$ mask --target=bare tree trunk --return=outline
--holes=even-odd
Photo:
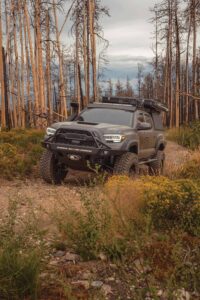
[[[8,1],[6,0],[4,1],[5,5],[6,25],[6,61],[8,68],[7,67],[8,73],[8,79],[9,77],[8,83],[8,87],[9,99],[8,101],[11,125],[11,127],[13,127],[17,126],[17,122],[16,118],[14,121],[14,105],[16,98],[11,92],[12,92],[14,88],[14,84],[13,82],[14,78],[13,76],[14,70],[13,72],[12,56],[11,41],[10,37],[11,29],[11,17],[13,13],[13,9],[11,4],[11,10],[8,6]]]
[[[175,100],[176,98],[176,111],[175,109],[176,118],[175,123],[176,127],[179,127],[180,125],[180,40],[179,29],[178,10],[178,5],[177,0],[175,2],[175,22],[176,40],[176,95]]]
[[[34,90],[35,102],[35,112],[37,113],[39,112],[38,99],[38,83],[36,69],[36,65],[34,59],[34,54],[33,50],[32,39],[30,29],[30,24],[28,12],[26,3],[25,2],[24,9],[24,18],[25,16],[24,22],[26,26],[26,30],[28,35],[29,46],[30,50],[30,55],[31,65],[33,81]],[[36,118],[36,126],[38,125],[38,121]]]
[[[45,113],[46,111],[45,99],[44,86],[44,82],[43,65],[42,46],[42,40],[40,24],[41,20],[41,13],[40,9],[41,5],[41,1],[40,0],[36,0],[35,3],[35,13],[36,23],[37,49],[38,68],[39,86],[39,90],[40,112]]]
[[[5,108],[5,91],[4,80],[3,63],[3,51],[2,34],[2,17],[1,19],[2,14],[1,5],[1,1],[0,3],[0,75],[1,93],[1,127],[4,128],[6,127],[6,123]]]
[[[90,8],[89,1],[91,0],[87,0],[87,94],[88,92],[87,97],[87,103],[91,102],[90,101]]]
[[[52,99],[52,93],[51,74],[51,66],[50,59],[51,61],[50,46],[50,24],[49,11],[47,11],[46,14],[46,82],[47,88],[46,86],[47,94],[47,102],[49,113],[49,123],[52,123],[53,119]]]
[[[173,114],[174,107],[173,106],[173,90],[172,73],[173,56],[172,43],[172,38],[173,16],[173,12],[172,1],[170,0],[168,0],[169,6],[170,17],[169,24],[170,31],[169,40],[169,84],[168,97],[169,97],[168,101],[170,104],[170,128],[172,127],[174,123]]]
[[[19,19],[20,35],[20,39],[21,57],[21,124],[22,128],[25,128],[25,107],[24,90],[24,43],[23,34],[23,30],[22,25],[23,27],[22,20],[22,12],[20,2],[19,3],[18,9],[19,15]]]
[[[79,73],[79,42],[79,20],[78,11],[76,14],[76,25],[75,23],[76,29],[76,42],[75,46],[76,50],[75,61],[75,74],[76,78],[75,83],[76,83],[75,88],[76,92],[75,93],[77,100],[77,101],[79,104],[79,110],[80,108],[80,86],[81,84],[79,80],[80,80]]]
[[[87,56],[88,52],[87,54],[87,21],[86,17],[87,17],[86,13],[87,3],[86,5],[86,0],[84,0],[83,17],[83,53],[84,71],[84,75],[85,89],[85,93],[86,97],[84,105],[85,107],[88,103],[89,99],[88,82],[88,71]]]
[[[33,119],[33,112],[32,99],[30,93],[30,73],[31,73],[29,61],[29,53],[28,46],[27,33],[25,23],[25,17],[24,19],[24,32],[25,48],[26,66],[26,89],[28,105],[29,122],[29,126],[32,128],[34,126]]]
[[[193,95],[196,96],[197,92],[197,78],[196,57],[197,39],[197,33],[196,26],[197,21],[196,14],[197,13],[196,10],[197,1],[196,0],[192,0],[192,13],[193,19],[192,17],[193,29],[193,60],[192,64],[193,74],[192,79],[193,91]],[[194,100],[194,116],[195,120],[198,120],[199,118],[198,105],[198,101],[196,100]]]
[[[94,24],[95,16],[95,0],[89,0],[89,11],[90,29],[90,40],[91,44],[92,62],[92,66],[93,74],[92,72],[93,78],[93,95],[94,101],[97,101],[97,74],[96,57],[96,41]]]
[[[188,29],[187,42],[186,59],[186,89],[185,106],[185,122],[188,123],[189,121],[189,95],[188,97],[189,91],[189,49],[190,43],[191,27],[191,15],[189,11],[189,18]]]
[[[21,127],[22,123],[21,122],[21,111],[22,113],[21,106],[21,88],[19,70],[19,65],[18,48],[17,34],[16,13],[16,9],[14,1],[13,0],[12,4],[14,8],[13,13],[13,32],[14,44],[15,62],[15,80],[17,84],[17,126],[20,127]]]
[[[59,61],[59,89],[60,97],[61,109],[60,114],[64,116],[66,119],[67,115],[67,107],[65,91],[64,79],[63,72],[62,59],[62,55],[60,47],[59,32],[58,27],[58,23],[56,11],[56,7],[55,0],[53,0],[53,10],[55,23],[56,37],[56,42],[58,55]]]
[[[156,50],[155,65],[155,78],[156,82],[155,91],[155,96],[156,100],[158,97],[158,19],[157,4],[155,7],[155,13],[156,17],[155,15],[156,29],[155,35],[156,41]]]
[[[9,104],[8,97],[7,82],[7,78],[6,63],[6,59],[5,50],[3,47],[2,51],[3,57],[3,68],[4,80],[4,84],[5,100],[5,114],[6,124],[6,128],[10,129],[9,111]]]

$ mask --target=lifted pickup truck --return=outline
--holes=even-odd
[[[163,131],[162,118],[162,111],[167,112],[168,110],[166,106],[154,100],[142,100],[130,98],[114,97],[103,97],[102,102],[90,104],[79,114],[74,114],[69,121],[52,124],[47,130],[43,145],[46,149],[42,156],[40,164],[41,176],[46,182],[51,183],[58,184],[62,182],[67,174],[69,169],[84,170],[90,170],[97,164],[104,170],[110,171],[115,174],[123,174],[133,176],[138,175],[140,165],[147,165],[149,169],[149,173],[155,175],[162,174],[164,165],[165,156],[164,152],[166,143]]]

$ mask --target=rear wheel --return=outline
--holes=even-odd
[[[68,171],[65,165],[59,162],[54,153],[48,150],[45,150],[41,158],[40,163],[40,173],[42,178],[48,183],[59,184],[63,181],[66,176]]]
[[[163,175],[164,171],[165,155],[166,154],[162,151],[160,149],[157,153],[157,154],[155,158],[156,160],[150,163],[149,166],[149,174],[153,176],[156,176]]]
[[[135,177],[137,176],[139,172],[138,161],[138,157],[136,154],[128,152],[116,158],[116,161],[115,161],[113,173],[117,175],[117,174],[126,175],[134,178]]]

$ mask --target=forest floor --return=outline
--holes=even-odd
[[[87,184],[93,176],[91,173],[74,171],[71,171],[67,177],[64,184],[60,186],[52,186],[43,182],[42,180],[38,179],[31,180],[29,179],[8,181],[0,178],[0,209],[7,205],[6,204],[9,198],[22,196],[29,199],[33,201],[35,207],[42,208],[48,211],[52,209],[59,199],[62,199],[63,196],[68,199],[78,203],[79,195],[80,191],[86,188]],[[190,155],[190,151],[183,147],[173,142],[168,141],[167,145],[166,152],[166,158],[165,171],[167,172],[173,168],[180,167],[185,161],[189,159]]]
[[[131,281],[131,271],[126,273],[122,273],[120,268],[117,264],[106,262],[104,255],[98,260],[87,262],[82,261],[80,257],[69,248],[60,250],[55,248],[50,250],[49,259],[49,270],[42,273],[41,275],[43,283],[42,290],[42,297],[39,299],[51,299],[53,300],[60,299],[132,299],[132,290],[134,287]],[[80,204],[80,192],[89,189],[87,183],[90,182],[92,175],[87,173],[79,172],[71,172],[62,186],[52,186],[45,183],[39,179],[29,180],[31,179],[7,181],[2,179],[0,181],[0,209],[6,212],[9,199],[19,199],[21,207],[21,212],[24,216],[29,208],[29,203],[40,221],[39,221],[42,229],[48,230],[47,243],[51,243],[52,236],[56,236],[58,232],[56,226],[52,222],[51,216],[53,215],[59,202],[63,200],[69,201],[78,207]],[[189,158],[190,152],[186,149],[172,142],[168,142],[166,153],[166,171],[182,164]],[[60,272],[65,278],[65,295],[61,292],[59,287],[55,283],[57,279],[57,272]]]

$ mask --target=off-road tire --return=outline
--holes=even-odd
[[[149,164],[149,174],[153,176],[156,176],[163,175],[164,171],[165,154],[164,151],[161,151],[159,150],[156,155],[156,160],[150,163]]]
[[[61,184],[61,183],[64,179],[66,177],[67,171],[66,167],[64,165],[60,164],[59,163],[54,154],[54,153],[49,150],[45,150],[41,158],[40,163],[40,174],[44,181],[51,184]]]
[[[125,175],[133,177],[137,176],[139,173],[138,158],[137,154],[132,153],[128,152],[129,153],[121,154],[123,155],[117,157],[114,166],[113,173],[117,175]]]

